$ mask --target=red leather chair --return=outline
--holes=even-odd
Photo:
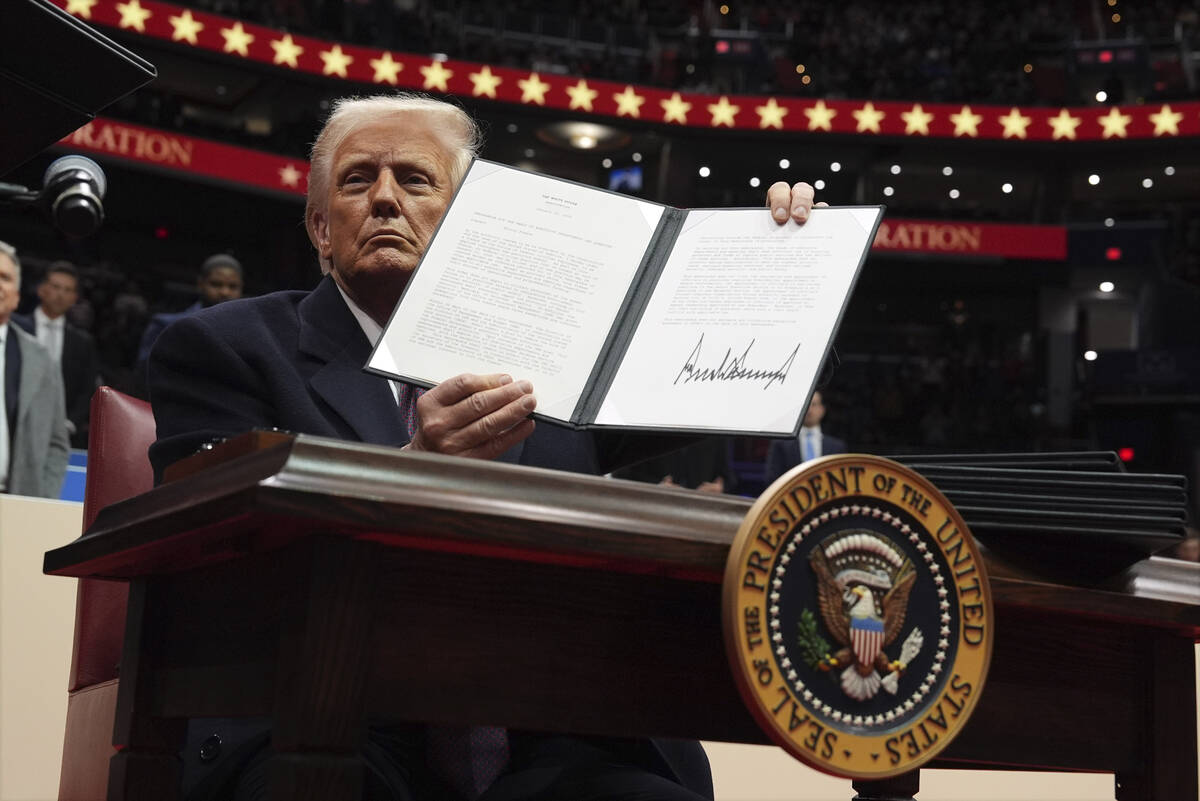
[[[103,801],[106,797],[109,762],[115,751],[112,744],[120,658],[124,635],[128,587],[125,582],[81,579],[78,586],[75,635],[69,682],[69,694],[59,794],[60,801]],[[91,401],[88,460],[83,515],[83,531],[87,530],[102,507],[148,490],[153,487],[153,473],[146,451],[155,438],[155,425],[150,404],[106,387],[99,387]]]

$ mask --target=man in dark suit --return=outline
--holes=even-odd
[[[769,485],[794,466],[818,457],[846,452],[846,443],[838,438],[824,434],[821,429],[821,422],[825,415],[826,409],[821,392],[814,391],[805,415],[799,436],[794,439],[772,441],[769,446],[764,480]]]
[[[88,424],[91,397],[99,383],[99,369],[94,338],[88,332],[71,324],[66,318],[66,313],[78,300],[79,273],[74,265],[66,261],[55,261],[49,265],[37,289],[39,305],[31,315],[13,315],[13,322],[32,334],[60,366],[63,379],[68,430],[72,448],[87,448]]]
[[[143,332],[137,357],[138,373],[142,374],[151,349],[160,334],[172,323],[198,311],[225,301],[242,297],[244,281],[243,270],[239,261],[230,254],[219,253],[208,257],[201,266],[196,286],[199,298],[183,311],[154,314]]]
[[[339,101],[313,147],[305,223],[326,276],[312,292],[286,292],[227,303],[184,318],[165,330],[151,354],[148,374],[159,439],[149,451],[156,472],[210,440],[265,426],[407,448],[597,474],[631,459],[646,444],[624,436],[602,437],[534,424],[529,415],[537,405],[532,385],[504,374],[456,376],[425,392],[363,373],[362,369],[480,142],[476,123],[457,106],[410,95]],[[542,736],[479,728],[471,730],[471,753],[461,771],[427,755],[445,727],[372,729],[365,755],[370,798],[509,799],[637,798],[688,801],[713,797],[707,761],[698,743]],[[780,223],[805,218],[812,205],[812,187],[773,185],[771,199]],[[237,783],[244,790],[262,779],[256,762]],[[463,774],[474,774],[472,783],[462,784]]]

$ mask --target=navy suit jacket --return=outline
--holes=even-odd
[[[183,317],[162,331],[147,363],[150,395],[157,426],[157,440],[149,450],[157,481],[167,465],[194,452],[206,442],[265,427],[384,445],[404,446],[408,438],[388,382],[361,369],[370,356],[370,343],[329,276],[311,292],[288,291],[222,303]],[[595,474],[638,456],[646,438],[595,435],[539,423],[533,435],[501,456],[503,460],[527,465]],[[713,796],[707,760],[697,742],[657,740],[634,746],[645,768],[657,771],[704,795]],[[651,450],[679,442],[673,438],[648,441]]]
[[[798,437],[785,440],[774,440],[769,444],[766,467],[764,475],[765,483],[769,485],[790,469],[803,461],[799,439]],[[847,449],[844,440],[821,433],[821,455],[828,455],[845,453]]]
[[[74,424],[75,431],[70,438],[72,447],[87,448],[90,401],[98,384],[99,369],[94,338],[86,331],[67,322],[64,326],[63,346],[61,362],[67,418]],[[12,315],[12,321],[36,337],[36,318],[32,313],[28,315]]]

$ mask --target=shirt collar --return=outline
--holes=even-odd
[[[65,315],[61,315],[57,318],[51,318],[45,314],[40,306],[34,310],[34,316],[37,327],[55,327],[62,328],[65,320]]]
[[[382,327],[353,301],[336,281],[334,281],[336,288],[359,324],[372,347],[376,345],[382,334]]]
[[[802,433],[806,433],[812,435],[821,435],[821,428],[819,424],[815,426],[802,426]]]

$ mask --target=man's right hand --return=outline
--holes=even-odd
[[[476,375],[467,373],[456,376],[425,392],[417,401],[418,428],[407,448],[475,458],[493,459],[526,438],[534,431],[535,423],[527,417],[537,406],[532,387],[529,381],[515,381],[506,374]]]

